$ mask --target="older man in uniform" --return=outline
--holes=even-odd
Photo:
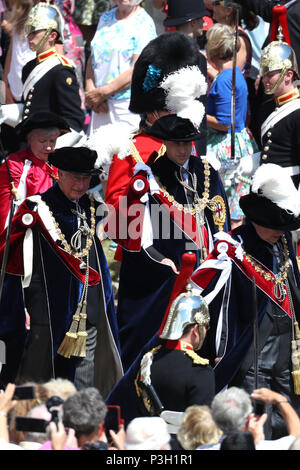
[[[96,152],[82,147],[64,147],[51,154],[48,161],[58,168],[59,178],[58,183],[41,195],[32,196],[24,201],[13,220],[12,227],[10,253],[6,271],[14,284],[1,298],[0,323],[1,339],[7,344],[7,363],[3,368],[1,382],[30,380],[46,381],[53,377],[64,377],[74,381],[78,388],[97,385],[104,398],[122,375],[118,346],[118,336],[111,279],[100,241],[96,235],[96,230],[99,219],[97,212],[98,204],[91,195],[86,194],[93,174],[99,174]],[[24,312],[25,306],[30,316],[30,331],[25,333]],[[4,230],[1,240],[1,255],[4,249],[6,234]]]
[[[240,205],[247,218],[246,224],[228,233],[221,232],[217,235],[214,249],[203,263],[191,277],[192,282],[200,288],[200,293],[209,305],[211,322],[211,328],[206,337],[201,353],[209,357],[214,368],[216,381],[216,393],[230,384],[245,388],[250,394],[256,385],[269,388],[285,396],[298,411],[300,404],[300,374],[297,344],[300,337],[298,325],[300,308],[299,288],[300,284],[299,270],[292,246],[290,231],[300,228],[300,196],[289,175],[285,174],[280,166],[272,164],[262,164],[254,174],[251,193],[240,199]],[[270,419],[265,429],[266,437],[276,438],[286,434],[282,429],[282,421],[276,410],[269,409]]]

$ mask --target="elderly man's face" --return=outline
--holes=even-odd
[[[56,141],[60,133],[59,133],[58,129],[49,130],[45,129],[35,129],[28,134],[27,139],[28,144],[31,149],[32,153],[39,159],[47,163],[49,153],[51,153],[55,150]]]
[[[79,199],[87,192],[91,180],[91,176],[59,170],[58,173],[59,178],[58,183],[61,190],[67,198],[74,201]]]

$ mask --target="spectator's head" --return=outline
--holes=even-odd
[[[192,31],[202,30],[203,24],[202,18],[207,14],[204,4],[203,0],[174,0],[168,4],[167,17],[164,21],[164,25],[167,27],[175,27],[177,31],[187,32]]]
[[[221,443],[220,448],[220,450],[256,450],[253,435],[249,432],[233,432],[235,433],[228,434]]]
[[[187,408],[184,415],[181,425],[177,434],[177,438],[182,447],[186,450],[193,450],[202,445],[214,444],[220,439],[222,432],[217,426],[212,417],[211,409],[207,406],[202,406],[194,405]]]
[[[257,26],[259,21],[255,13],[246,6],[240,4],[240,3],[228,0],[213,0],[213,17],[216,22],[233,26],[236,24],[237,18],[240,25],[242,20],[248,30],[252,30]]]
[[[45,404],[41,404],[43,405],[38,405],[33,408],[27,413],[27,417],[29,418],[40,419],[50,422],[51,418],[51,414],[48,410]],[[26,431],[28,432],[24,432],[24,440],[27,441],[39,443],[43,444],[48,438],[48,436],[46,432],[38,432]]]
[[[160,417],[145,417],[141,418],[134,418],[129,424],[126,431],[125,443],[124,444],[125,450],[169,450],[170,434],[169,435],[166,422]]]
[[[78,391],[69,397],[63,404],[63,423],[65,427],[74,429],[80,446],[84,443],[88,441],[98,440],[103,432],[103,426],[107,410],[105,403],[99,391],[93,387],[88,387],[88,388]]]
[[[52,379],[41,386],[43,388],[46,399],[51,397],[54,396],[58,396],[64,400],[65,400],[70,396],[74,394],[77,391],[75,385],[70,381],[66,379],[58,378],[56,379]]]
[[[231,387],[226,390],[218,393],[214,398],[211,405],[212,415],[214,420],[223,433],[227,434],[238,431],[243,431],[247,423],[247,419],[252,411],[252,406],[251,399],[248,393],[242,389],[237,387]]]
[[[224,61],[224,62],[232,60],[233,58],[235,47],[235,40],[234,29],[230,26],[225,24],[217,23],[207,30],[207,41],[206,46],[207,56],[209,60],[214,63],[217,61]],[[239,50],[241,46],[240,40],[238,37],[237,44],[237,50]]]

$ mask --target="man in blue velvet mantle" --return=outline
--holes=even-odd
[[[92,195],[87,194],[92,176],[99,174],[97,153],[87,148],[64,147],[50,154],[51,164],[58,168],[59,179],[55,185],[43,194],[30,197],[21,205],[13,220],[10,241],[10,251],[6,270],[7,274],[0,306],[0,339],[6,343],[6,363],[2,368],[1,381],[4,386],[9,381],[21,383],[30,380],[43,383],[53,377],[62,377],[74,381],[77,387],[96,386],[105,397],[122,375],[116,317],[111,279],[108,267],[97,232],[97,225],[100,220],[97,214],[98,203]],[[3,258],[6,232],[2,232],[0,239],[0,253]],[[25,307],[30,317],[30,330],[25,329]]]
[[[175,280],[181,267],[181,255],[189,250],[196,253],[197,265],[203,261],[213,244],[212,234],[222,229],[228,230],[230,225],[227,201],[221,178],[205,158],[192,155],[192,143],[202,135],[190,120],[173,114],[169,114],[158,119],[145,132],[153,137],[163,140],[166,146],[166,152],[151,164],[137,163],[135,167],[135,174],[130,181],[124,194],[128,211],[124,208],[120,198],[116,213],[112,211],[104,228],[109,238],[113,239],[123,248],[118,300],[118,318],[122,363],[125,371],[133,363],[142,349],[158,330],[166,310]],[[128,232],[128,237],[119,238],[110,233],[109,227],[114,228],[114,220],[121,222],[116,232],[122,235]],[[135,226],[138,230],[133,234]]]
[[[282,171],[280,166],[273,164],[263,164],[253,176],[251,192],[240,199],[240,205],[247,218],[247,223],[229,233],[221,232],[215,236],[215,248],[190,279],[199,287],[201,294],[209,306],[210,314],[210,330],[205,339],[201,354],[209,358],[214,368],[216,384],[216,393],[228,386],[239,386],[251,394],[255,387],[266,387],[284,395],[299,413],[300,405],[300,382],[299,351],[296,344],[300,338],[298,323],[300,319],[299,271],[291,240],[291,232],[300,228],[300,195],[288,173]],[[269,418],[265,427],[265,437],[274,439],[281,437],[287,433],[282,419],[277,409],[271,405],[268,411]]]

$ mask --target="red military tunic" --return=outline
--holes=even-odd
[[[8,164],[13,181],[16,188],[18,190],[20,182],[24,177],[24,186],[22,190],[18,192],[20,198],[18,203],[20,203],[27,197],[32,196],[38,193],[42,193],[49,189],[52,185],[53,179],[57,177],[57,169],[50,166],[50,165],[35,157],[30,149],[25,149],[10,155],[8,159]],[[0,167],[0,232],[4,229],[9,214],[11,197],[11,185],[6,165],[7,164],[3,163]]]
[[[138,161],[142,161],[147,164],[150,156],[156,151],[159,156],[164,153],[165,149],[161,140],[148,136],[143,130],[133,138],[132,142],[134,145],[136,151],[123,159],[119,159],[117,155],[114,156],[110,167],[105,198],[106,203],[115,206],[119,202],[119,197],[123,194],[131,179],[132,178],[135,165]]]

